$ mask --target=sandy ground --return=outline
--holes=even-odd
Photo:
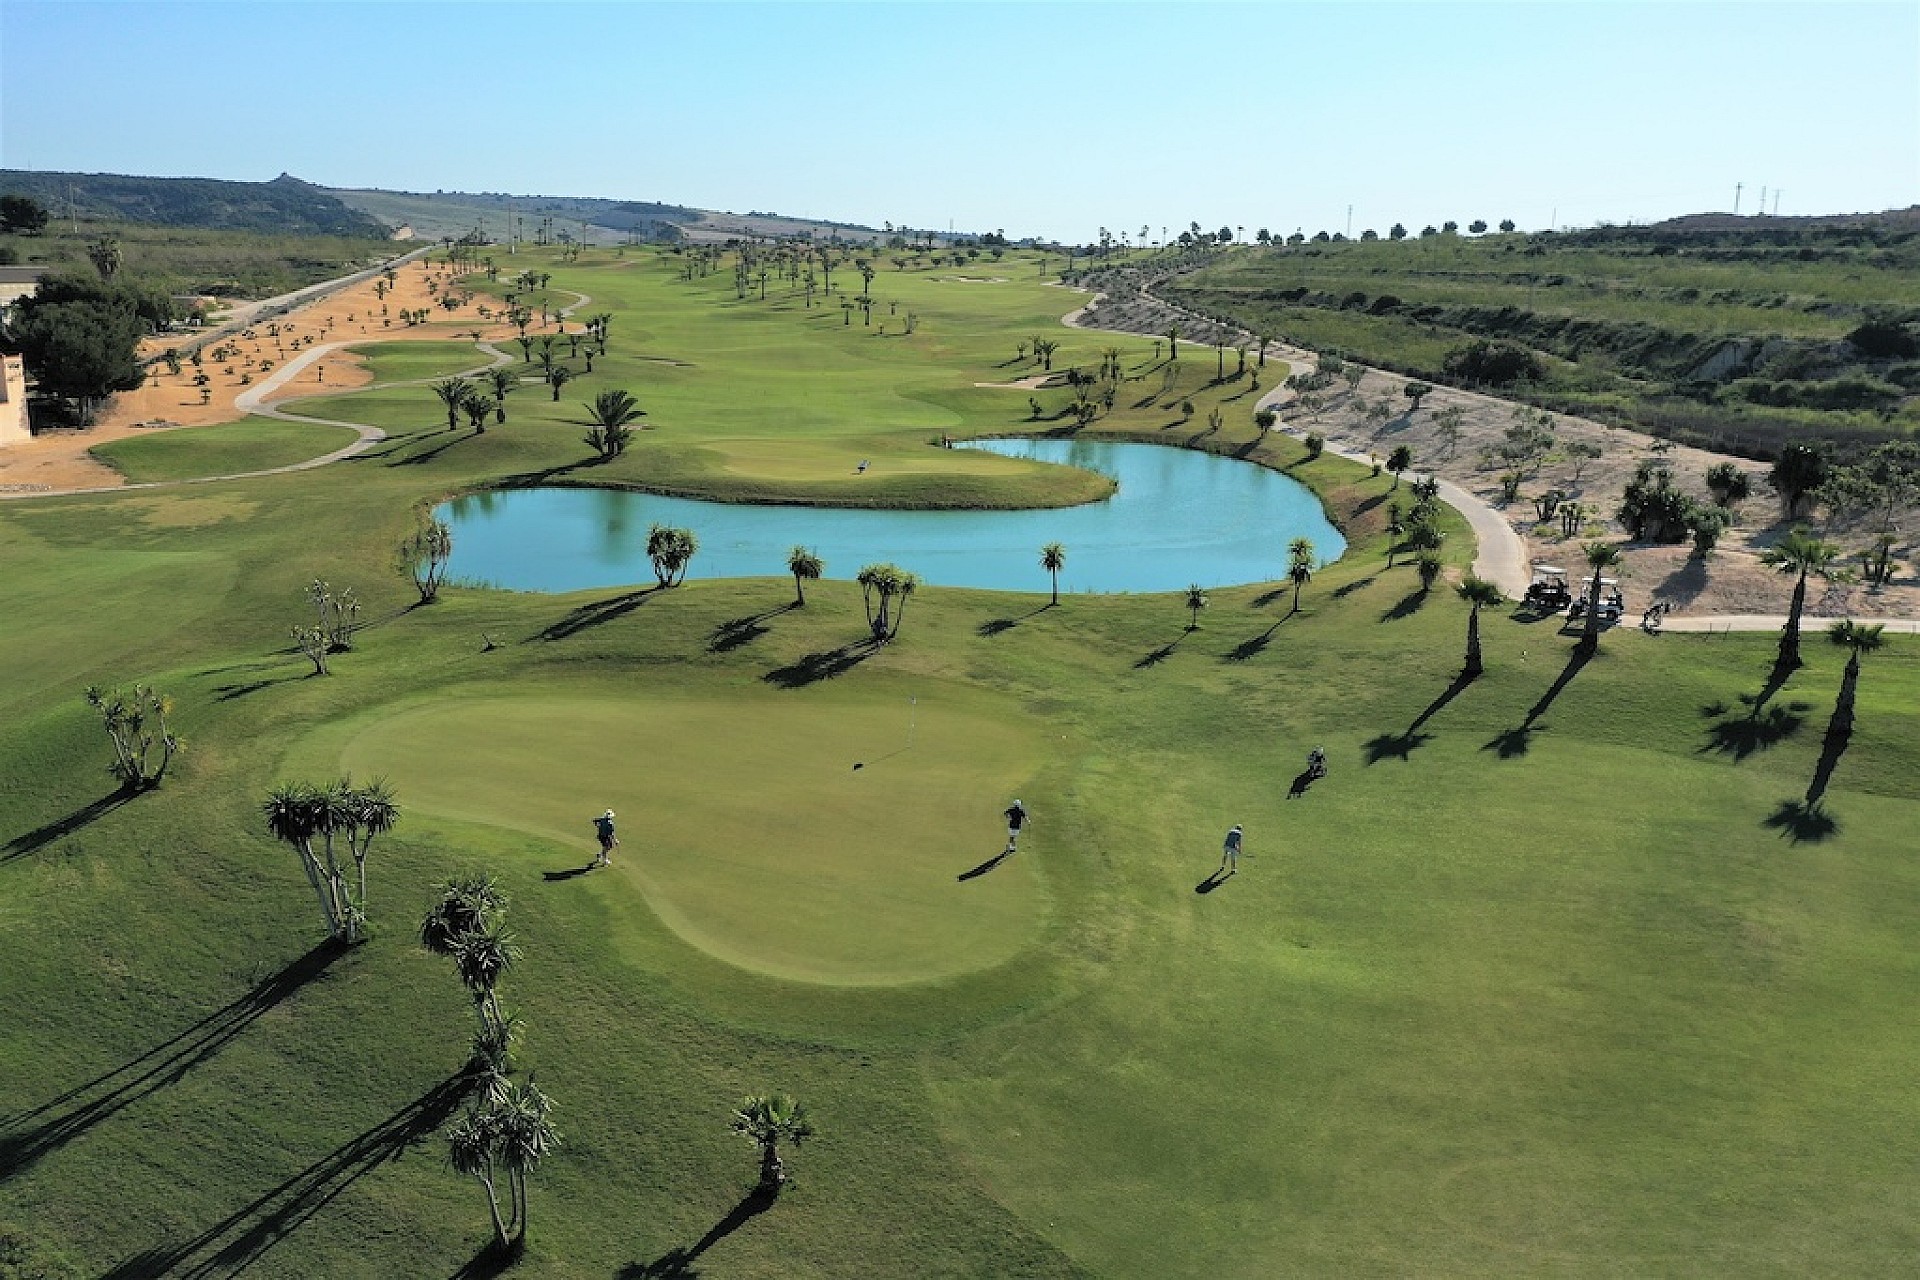
[[[220,362],[204,356],[201,370],[184,361],[179,375],[170,374],[163,363],[152,366],[145,386],[113,397],[90,429],[45,432],[29,443],[0,450],[0,491],[25,492],[74,487],[116,486],[124,482],[118,472],[89,455],[91,447],[140,433],[227,423],[246,416],[234,407],[235,396],[258,382],[287,359],[323,342],[447,340],[479,332],[485,340],[510,340],[517,331],[505,322],[481,320],[478,307],[498,308],[498,300],[480,295],[452,312],[438,306],[432,289],[450,283],[454,274],[445,265],[414,262],[400,267],[396,286],[381,300],[374,281],[363,282],[301,307],[275,322],[263,322],[225,341],[237,354]],[[270,397],[274,401],[355,389],[372,381],[361,358],[337,351],[302,372]],[[402,310],[431,307],[434,318],[423,325],[405,326],[396,318]],[[182,339],[179,335],[148,340],[141,354],[154,356]],[[204,404],[194,374],[207,374],[211,396]],[[532,333],[540,328],[537,311]]]
[[[1685,614],[1773,614],[1785,609],[1792,583],[1763,564],[1758,555],[1790,528],[1764,478],[1765,464],[1685,447],[1656,450],[1653,437],[1575,417],[1553,415],[1559,453],[1575,441],[1597,446],[1602,455],[1581,465],[1577,482],[1574,459],[1551,460],[1523,485],[1518,502],[1504,503],[1499,478],[1506,464],[1485,458],[1485,451],[1499,443],[1522,405],[1481,394],[1436,386],[1413,414],[1403,393],[1407,378],[1369,368],[1351,390],[1342,378],[1320,393],[1323,404],[1316,412],[1298,410],[1291,391],[1268,395],[1286,425],[1319,433],[1332,443],[1381,460],[1403,443],[1414,453],[1414,473],[1434,472],[1490,504],[1522,536],[1532,557],[1577,570],[1583,561],[1580,543],[1594,539],[1618,540],[1621,530],[1613,518],[1626,484],[1641,461],[1658,456],[1671,465],[1677,484],[1705,499],[1706,468],[1730,460],[1750,474],[1754,495],[1736,508],[1736,522],[1706,560],[1691,557],[1689,545],[1626,544],[1619,576],[1633,613],[1660,599]],[[1183,346],[1248,340],[1248,336],[1173,306],[1145,291],[1115,302],[1100,294],[1064,319],[1071,325],[1159,335],[1173,322],[1181,324]],[[1844,573],[1811,584],[1807,611],[1816,617],[1920,617],[1920,574],[1915,571],[1916,549],[1909,540],[1896,550],[1901,563],[1891,584],[1875,589],[1848,582]],[[1563,538],[1558,520],[1540,521],[1532,499],[1552,487],[1561,489],[1593,511],[1584,529],[1572,539]],[[1318,356],[1308,351],[1270,343],[1267,358],[1278,356],[1302,373],[1317,368]],[[1818,532],[1853,552],[1871,539],[1858,531],[1815,524]],[[1435,416],[1452,405],[1461,409],[1460,438],[1449,448]],[[1368,416],[1367,408],[1384,400],[1392,407],[1388,417]]]

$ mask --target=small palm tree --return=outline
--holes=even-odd
[[[1058,577],[1066,561],[1066,551],[1062,543],[1050,542],[1041,547],[1040,566],[1050,574],[1052,579],[1052,590],[1051,605],[1058,605]]]
[[[1311,540],[1301,537],[1293,540],[1289,545],[1289,561],[1288,576],[1294,587],[1293,612],[1298,612],[1302,587],[1312,579],[1316,560],[1316,550]]]
[[[493,921],[507,907],[507,899],[494,877],[475,875],[441,885],[442,897],[425,916],[419,930],[419,939],[423,947],[436,955],[453,956],[459,940],[471,933],[485,932]]]
[[[500,366],[487,371],[485,377],[492,395],[493,405],[497,424],[505,424],[507,420],[506,401],[509,394],[519,388],[519,377],[506,367]]]
[[[444,406],[447,417],[447,431],[457,430],[458,417],[463,404],[473,393],[473,386],[462,378],[448,378],[432,384],[431,390]]]
[[[1616,566],[1621,562],[1621,551],[1612,544],[1595,541],[1585,544],[1584,549],[1588,565],[1592,570],[1589,586],[1583,633],[1577,648],[1590,653],[1597,649],[1599,640],[1599,612],[1603,575],[1606,569]]]
[[[516,1240],[524,1244],[528,1231],[527,1181],[561,1138],[549,1117],[553,1109],[553,1101],[530,1079],[511,1088],[497,1109],[498,1159],[509,1175],[516,1223]]]
[[[1468,573],[1455,588],[1459,597],[1468,603],[1470,609],[1467,634],[1464,674],[1470,677],[1481,675],[1483,667],[1479,625],[1480,608],[1497,606],[1503,602],[1504,597],[1496,584]]]
[[[818,555],[804,546],[795,546],[790,550],[787,562],[788,571],[793,575],[796,586],[796,606],[805,606],[804,581],[819,580],[824,570],[824,563]]]
[[[488,416],[496,410],[496,400],[476,390],[463,401],[461,407],[467,417],[470,426],[476,434],[484,434]]]
[[[1834,732],[1850,734],[1854,721],[1858,678],[1863,654],[1882,648],[1884,624],[1865,625],[1849,619],[1833,623],[1828,630],[1829,641],[1850,651],[1836,705],[1833,720]]]
[[[646,415],[629,392],[617,389],[600,392],[587,408],[591,425],[585,440],[605,461],[618,456],[627,448],[632,436],[631,423]]]
[[[1805,526],[1796,526],[1775,546],[1762,553],[1762,561],[1782,574],[1797,574],[1788,616],[1779,645],[1777,664],[1782,670],[1800,667],[1800,626],[1806,595],[1808,578],[1811,573],[1824,571],[1838,557],[1840,550],[1836,545],[1817,538]]]
[[[698,537],[689,529],[672,527],[656,523],[650,527],[646,550],[660,586],[664,588],[676,586],[683,582],[691,560],[698,550]]]
[[[1440,576],[1444,563],[1438,552],[1433,550],[1423,550],[1416,556],[1415,565],[1422,592],[1430,592]]]
[[[343,904],[339,899],[335,882],[329,877],[314,849],[314,839],[322,834],[326,807],[320,792],[307,784],[283,784],[271,790],[261,807],[269,833],[295,850],[320,904],[330,937],[340,937],[344,931]]]
[[[1390,453],[1385,465],[1386,469],[1394,474],[1393,488],[1397,490],[1400,484],[1402,474],[1412,466],[1413,456],[1411,448],[1404,444],[1395,447]]]
[[[476,1178],[485,1190],[497,1247],[503,1248],[509,1243],[508,1226],[501,1214],[495,1183],[495,1158],[500,1136],[497,1129],[497,1109],[475,1106],[447,1130],[449,1162],[456,1172]]]
[[[496,925],[461,935],[454,944],[452,957],[460,977],[475,1002],[476,1012],[483,1024],[499,1028],[507,1022],[497,999],[497,983],[521,955],[520,949],[502,927]]]
[[[1189,631],[1198,629],[1198,618],[1200,611],[1207,607],[1209,603],[1208,597],[1203,588],[1196,584],[1190,584],[1186,591],[1185,605],[1190,611]]]
[[[552,389],[552,398],[554,402],[558,402],[563,387],[576,376],[571,369],[563,365],[556,365],[546,373],[546,380]]]
[[[779,1144],[784,1141],[796,1146],[815,1133],[803,1105],[787,1094],[745,1096],[734,1112],[730,1125],[731,1130],[759,1147],[761,1164],[758,1191],[765,1196],[776,1196],[787,1180],[784,1163],[779,1153]]]

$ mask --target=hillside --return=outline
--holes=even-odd
[[[1714,449],[1767,457],[1788,441],[1815,435],[1848,447],[1912,432],[1920,419],[1920,210],[1878,215],[1797,219],[1705,215],[1640,227],[1605,227],[1563,234],[1465,236],[1440,232],[1400,240],[1316,241],[1236,251],[1156,286],[1158,295],[1203,313],[1231,318],[1255,330],[1430,381],[1499,388],[1502,394]],[[1504,344],[1523,351],[1517,378],[1473,367],[1474,343]]]
[[[284,173],[270,182],[240,182],[200,178],[174,178],[16,170],[0,170],[0,192],[32,196],[62,218],[279,234],[386,238],[386,230],[380,222],[348,207],[332,194]]]

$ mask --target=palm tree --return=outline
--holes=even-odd
[[[1422,550],[1415,558],[1416,569],[1423,593],[1431,590],[1442,572],[1444,563],[1438,552],[1434,550]]]
[[[556,365],[546,373],[546,380],[552,388],[552,400],[557,403],[560,397],[561,391],[567,382],[571,381],[575,376],[571,369],[563,365]]]
[[[599,393],[591,404],[585,405],[592,425],[585,441],[607,460],[624,452],[632,434],[629,424],[646,415],[629,392],[622,390],[610,390]]]
[[[358,880],[358,906],[364,911],[367,899],[367,881],[366,866],[370,845],[374,837],[390,831],[399,820],[400,810],[390,783],[384,778],[376,778],[364,787],[348,791],[346,800],[350,824],[348,830],[349,852],[355,861]]]
[[[1394,474],[1393,487],[1396,491],[1399,486],[1402,473],[1412,466],[1413,456],[1411,448],[1404,444],[1395,447],[1390,453],[1385,465],[1386,469]]]
[[[1298,612],[1301,590],[1312,578],[1316,560],[1316,550],[1311,540],[1301,537],[1293,540],[1288,547],[1289,559],[1288,576],[1294,586],[1293,612]]]
[[[528,1231],[527,1180],[560,1139],[559,1133],[548,1118],[553,1109],[552,1100],[530,1079],[510,1089],[497,1109],[498,1158],[509,1174],[517,1241],[524,1244]]]
[[[501,1215],[494,1180],[495,1154],[499,1144],[497,1108],[475,1106],[449,1128],[447,1134],[449,1163],[457,1172],[476,1178],[485,1189],[497,1248],[504,1248],[509,1242],[507,1225]]]
[[[1177,324],[1170,324],[1166,332],[1169,352],[1169,362],[1178,361],[1177,345],[1182,328]]]
[[[1862,655],[1882,648],[1884,624],[1865,625],[1849,619],[1833,623],[1827,631],[1831,642],[1850,651],[1836,703],[1831,732],[1838,734],[1850,734],[1853,725],[1858,681]]]
[[[1797,575],[1788,616],[1779,645],[1777,664],[1782,670],[1800,667],[1800,624],[1805,602],[1808,578],[1811,573],[1824,570],[1838,557],[1840,549],[1835,545],[1817,538],[1805,526],[1796,526],[1774,547],[1762,553],[1761,560],[1781,573]]]
[[[462,402],[462,407],[475,434],[484,434],[486,419],[496,409],[496,402],[490,397],[476,391]]]
[[[862,590],[864,607],[873,643],[878,646],[896,638],[904,615],[905,602],[917,591],[920,581],[917,575],[889,563],[875,563],[863,567],[855,578]]]
[[[698,541],[692,530],[654,523],[650,529],[646,549],[660,586],[664,588],[676,586],[683,582],[691,560],[698,550]]]
[[[492,393],[493,405],[497,424],[505,424],[507,420],[506,403],[507,396],[519,388],[519,377],[503,365],[486,371],[485,378]]]
[[[761,1165],[758,1192],[766,1196],[776,1196],[788,1178],[778,1148],[781,1141],[797,1146],[815,1132],[803,1105],[787,1094],[745,1096],[735,1110],[730,1123],[731,1131],[745,1138],[759,1148]]]
[[[1190,611],[1189,631],[1197,630],[1199,612],[1207,606],[1209,602],[1205,591],[1197,584],[1190,584],[1186,591],[1185,605]]]
[[[1467,635],[1465,664],[1462,672],[1469,677],[1477,676],[1484,671],[1478,619],[1481,607],[1499,606],[1504,598],[1500,589],[1496,584],[1467,573],[1456,587],[1456,592],[1470,607]]]
[[[434,954],[452,957],[462,937],[472,933],[485,932],[507,905],[507,899],[492,876],[472,876],[442,884],[442,898],[425,915],[419,931],[419,939],[423,947]]]
[[[818,555],[806,547],[797,545],[790,550],[786,566],[796,582],[796,605],[805,606],[804,581],[820,579],[824,570],[824,563]]]
[[[272,789],[261,807],[270,834],[295,850],[321,906],[330,937],[339,937],[342,932],[341,905],[313,847],[314,838],[321,834],[325,807],[319,792],[307,784],[283,784]]]
[[[494,925],[460,935],[453,944],[452,957],[460,977],[475,1002],[476,1012],[483,1025],[503,1026],[506,1020],[497,999],[497,983],[521,955],[520,949],[502,927]]]
[[[1066,551],[1062,543],[1050,541],[1041,548],[1040,561],[1041,567],[1052,575],[1052,592],[1051,605],[1058,605],[1058,577],[1066,561]]]
[[[1583,632],[1577,648],[1589,653],[1597,649],[1599,638],[1599,621],[1602,578],[1605,570],[1619,564],[1622,556],[1617,546],[1603,542],[1596,541],[1585,544],[1584,550],[1591,573]]]
[[[432,384],[431,390],[444,406],[447,416],[447,431],[457,430],[458,414],[463,404],[473,393],[472,385],[462,378],[448,378]]]

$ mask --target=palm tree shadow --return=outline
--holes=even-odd
[[[1839,820],[1821,804],[1788,799],[1782,801],[1773,813],[1763,820],[1762,826],[1777,830],[1792,843],[1818,843],[1836,834],[1840,828]]]
[[[1372,583],[1377,575],[1370,575],[1345,584],[1330,593],[1332,599],[1342,599],[1363,589]],[[1283,593],[1276,592],[1269,594],[1276,595]]]
[[[724,653],[743,646],[768,633],[770,629],[763,624],[766,620],[781,615],[799,606],[791,601],[779,607],[754,615],[731,619],[719,624],[710,635],[707,649],[708,653]]]
[[[1398,601],[1390,608],[1382,613],[1380,622],[1396,621],[1411,616],[1419,611],[1426,604],[1431,593],[1423,587],[1416,587]]]
[[[1420,732],[1422,726],[1442,710],[1477,678],[1472,674],[1462,670],[1450,683],[1412,722],[1406,730],[1399,734],[1382,733],[1365,744],[1369,766],[1389,757],[1408,761],[1412,752],[1432,740],[1434,735]]]
[[[1837,711],[1823,739],[1822,751],[1805,797],[1805,807],[1811,810],[1819,809],[1840,760],[1850,744],[1851,728],[1840,721]]]
[[[1784,705],[1768,705],[1761,699],[1749,699],[1743,694],[1741,700],[1749,703],[1748,714],[1728,717],[1708,726],[1707,742],[1699,749],[1699,753],[1715,752],[1732,756],[1737,763],[1758,752],[1771,749],[1803,728],[1809,704],[1800,701]],[[1726,707],[1715,705],[1701,709],[1704,716],[1724,715]]]
[[[644,604],[663,587],[651,586],[577,607],[564,617],[535,634],[531,640],[552,642],[567,638],[586,630],[616,620]]]
[[[218,1275],[233,1276],[243,1273],[363,1177],[421,1144],[450,1117],[471,1086],[467,1078],[457,1075],[438,1084],[385,1119],[351,1139],[191,1239],[169,1247],[150,1249],[127,1259],[106,1273],[102,1280],[132,1280],[177,1272],[192,1280]]]
[[[1135,670],[1154,667],[1168,660],[1174,653],[1182,641],[1197,628],[1189,626],[1174,640],[1144,655],[1133,664]]]
[[[492,1241],[483,1246],[472,1258],[453,1274],[450,1280],[493,1280],[509,1271],[521,1261],[525,1253],[525,1242],[516,1238],[504,1246]]]
[[[700,1274],[694,1265],[703,1254],[759,1214],[774,1206],[776,1197],[757,1188],[750,1192],[692,1246],[675,1248],[648,1264],[631,1263],[616,1274],[616,1280],[692,1280]]]
[[[0,1184],[29,1168],[42,1157],[79,1138],[128,1107],[158,1093],[213,1057],[259,1019],[323,973],[340,952],[331,941],[313,948],[225,1006],[136,1057],[29,1110],[0,1117]]]
[[[450,439],[432,448],[398,458],[394,461],[387,464],[389,467],[411,465],[420,465],[429,462],[464,439],[471,439],[482,433],[469,431],[464,437],[457,433]]]
[[[1249,638],[1223,656],[1223,661],[1240,662],[1249,660],[1263,652],[1269,645],[1272,637],[1279,627],[1292,615],[1290,614],[1276,621],[1263,632]]]
[[[1550,727],[1538,722],[1564,690],[1595,655],[1594,651],[1577,648],[1571,654],[1566,666],[1550,687],[1529,710],[1520,725],[1501,732],[1483,746],[1482,750],[1494,750],[1500,759],[1510,759],[1526,754],[1530,748],[1532,736]]]
[[[870,638],[844,645],[832,650],[808,654],[791,664],[768,671],[761,678],[766,682],[785,689],[801,688],[821,680],[838,677],[877,653],[879,648]]]
[[[13,838],[0,848],[0,864],[28,855],[59,839],[83,828],[132,799],[136,793],[121,789],[97,799],[62,817]]]
[[[983,623],[976,629],[976,635],[991,638],[1014,628],[1026,620],[1039,615],[1054,607],[1050,602],[1034,609],[1023,615],[993,619]]]

